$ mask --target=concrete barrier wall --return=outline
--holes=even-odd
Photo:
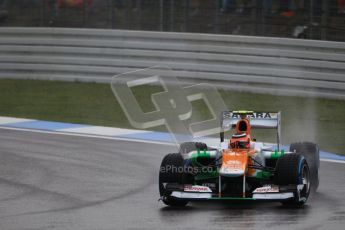
[[[345,43],[304,40],[222,35],[197,34],[112,30],[50,28],[0,28],[0,78],[45,79],[71,81],[75,80],[84,81],[109,82],[113,75],[128,71],[140,69],[158,65],[172,67],[174,75],[190,79],[202,79],[234,90],[279,94],[327,97],[345,99]]]

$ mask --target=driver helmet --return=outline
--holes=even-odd
[[[233,134],[230,140],[230,147],[233,148],[238,148],[243,149],[250,148],[250,139],[245,132],[238,132]]]

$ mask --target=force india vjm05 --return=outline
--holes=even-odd
[[[205,143],[195,142],[186,142],[181,144],[179,152],[166,155],[162,161],[159,176],[159,190],[161,199],[166,205],[175,206],[185,206],[189,201],[202,200],[267,200],[278,201],[285,205],[293,205],[300,206],[306,204],[311,188],[317,189],[319,182],[318,172],[319,168],[319,150],[317,145],[307,142],[290,144],[290,151],[285,151],[280,148],[280,112],[265,112],[261,113],[248,111],[226,111],[221,114],[221,120],[220,147],[208,147]],[[250,129],[277,129],[277,148],[275,149],[252,138]],[[224,140],[224,132],[232,133],[230,140]]]

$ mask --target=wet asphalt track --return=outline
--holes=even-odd
[[[67,229],[80,230],[90,229],[94,230],[113,229],[295,229],[345,229],[345,164],[321,162],[321,179],[319,191],[310,198],[308,205],[301,209],[284,208],[278,203],[226,203],[211,202],[193,203],[184,209],[171,209],[158,202],[157,178],[160,161],[166,152],[174,152],[173,147],[159,145],[100,139],[36,133],[0,129],[0,230],[43,229]]]

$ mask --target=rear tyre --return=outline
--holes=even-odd
[[[192,151],[201,150],[207,150],[208,148],[206,144],[201,142],[185,142],[181,144],[180,145],[179,153],[183,155],[186,154],[187,154]]]
[[[193,151],[202,150],[200,151],[207,150],[208,150],[208,148],[207,144],[200,142],[185,142],[180,145],[179,153],[183,156],[187,155],[189,152]],[[194,171],[193,168],[188,168],[192,165],[187,165],[186,172],[183,174],[182,179],[182,183],[185,184],[193,184],[194,182],[194,174],[190,173],[186,173],[188,172],[192,172]]]
[[[303,155],[306,159],[309,167],[311,178],[311,187],[313,191],[316,191],[319,185],[319,169],[320,165],[319,152],[319,148],[316,144],[308,142],[303,142],[301,143],[294,143],[290,145],[290,151],[300,155]]]
[[[181,184],[182,180],[183,172],[183,159],[180,153],[173,153],[165,156],[162,161],[159,174],[159,192],[162,199],[163,203],[170,206],[181,207],[186,206],[188,202],[189,201],[175,199],[170,196],[171,194],[170,192],[166,190],[165,185],[167,183],[174,183]]]
[[[279,185],[303,185],[303,187],[298,191],[294,193],[294,197],[295,198],[281,202],[285,205],[291,205],[300,206],[304,205],[307,201],[310,193],[310,173],[307,161],[306,160],[303,155],[292,153],[294,154],[287,154],[282,156],[278,161],[276,167],[275,179],[275,183]]]

